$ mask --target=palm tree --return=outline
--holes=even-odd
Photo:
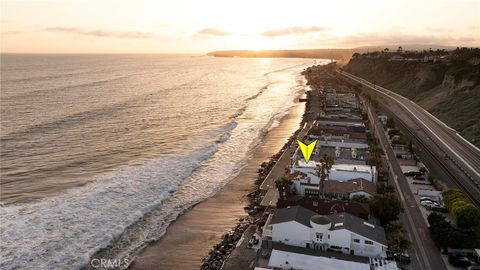
[[[392,220],[394,221],[390,221],[386,229],[387,229],[387,233],[391,236],[396,236],[396,235],[405,233],[405,230],[399,220]]]
[[[324,154],[320,160],[318,165],[317,166],[317,175],[320,179],[319,191],[319,195],[323,196],[323,188],[325,179],[334,163],[334,161],[331,156]]]
[[[286,199],[287,192],[288,193],[289,193],[292,182],[292,181],[285,177],[282,177],[278,179],[275,182],[275,184],[279,192],[280,196],[280,198],[285,199]]]
[[[371,158],[375,164],[379,164],[380,162],[381,155],[385,154],[384,153],[382,149],[383,148],[381,148],[377,146],[371,146],[369,150]]]

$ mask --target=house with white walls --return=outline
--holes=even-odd
[[[372,224],[362,219],[347,213],[335,213],[327,216],[323,215],[319,215],[314,212],[300,206],[294,206],[292,207],[278,209],[269,221],[271,232],[267,232],[271,235],[272,241],[288,245],[323,251],[327,250],[340,252],[346,254],[377,258],[386,258],[387,243],[384,228],[378,225]]]
[[[330,170],[328,177],[329,180],[342,181],[348,181],[354,179],[361,178],[376,184],[377,178],[377,172],[375,166],[366,165],[348,164],[334,164]]]
[[[321,251],[290,246],[277,243],[273,243],[271,253],[267,264],[263,261],[259,261],[260,267],[255,267],[255,270],[278,269],[290,269],[313,270],[397,270],[398,268],[396,262],[384,259],[362,257],[358,256],[326,251]]]
[[[325,184],[330,181],[331,182],[327,184],[329,189],[328,192],[333,194],[340,199],[345,199],[353,197],[355,195],[362,195],[368,198],[376,192],[375,184],[377,180],[377,172],[375,166],[356,164],[334,164],[330,170],[324,182],[324,194],[326,193]],[[317,168],[320,164],[313,160],[306,162],[302,159],[297,159],[291,167],[289,172],[291,173],[286,176],[291,180],[296,190],[298,195],[305,196],[320,196],[320,179],[317,174]],[[334,182],[347,182],[344,184],[339,184]]]
[[[326,197],[330,198],[334,198],[342,200],[346,200],[351,199],[356,196],[362,196],[368,198],[372,197],[376,192],[376,184],[373,183],[362,178],[358,178],[347,181],[325,181],[323,188],[323,193]]]
[[[346,164],[340,163],[338,164],[334,164],[330,170],[327,177],[328,180],[343,181],[347,181],[360,178],[364,179],[373,183],[376,183],[377,179],[377,174],[376,167],[374,166],[358,164]],[[320,163],[311,159],[308,163],[303,159],[292,159],[293,164],[290,168],[290,174],[301,173],[304,175],[305,180],[309,183],[318,185],[320,179],[317,174],[317,168],[320,164]]]

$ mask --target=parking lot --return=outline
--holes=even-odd
[[[422,198],[426,199],[428,198],[439,203],[439,207],[442,208],[444,207],[442,200],[441,191],[436,190],[434,186],[427,181],[422,181],[418,179],[422,177],[414,177],[415,172],[419,172],[422,165],[420,162],[418,166],[400,166],[405,175],[410,189],[414,195],[417,204],[422,214],[422,216],[428,224],[428,216],[432,211],[429,206],[424,206],[420,203]],[[448,255],[442,254],[442,259],[444,260],[446,267],[450,270],[458,270],[465,269],[467,268],[456,267],[449,263],[448,259]],[[445,216],[447,221],[452,220],[448,212],[438,211]],[[415,204],[409,207],[417,207]],[[425,175],[424,179],[427,179]]]

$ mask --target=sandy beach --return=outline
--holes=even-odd
[[[261,163],[268,160],[273,155],[279,151],[291,135],[297,130],[304,112],[305,104],[297,102],[281,120],[278,126],[271,129],[266,136],[262,145],[258,146],[254,154],[240,174],[228,183],[212,197],[198,204],[189,211],[181,216],[169,226],[165,235],[157,242],[149,246],[142,251],[131,266],[131,269],[199,269],[202,262],[202,258],[206,256],[211,248],[220,241],[223,234],[235,226],[239,218],[247,216],[244,209],[247,204],[245,195],[254,189],[254,182],[257,177],[257,171]]]

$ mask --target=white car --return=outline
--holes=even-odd
[[[422,197],[421,196],[420,201],[429,201],[436,202],[438,201],[430,197]]]
[[[428,208],[435,207],[439,207],[440,205],[438,203],[431,201],[421,201],[420,204],[425,207]]]

